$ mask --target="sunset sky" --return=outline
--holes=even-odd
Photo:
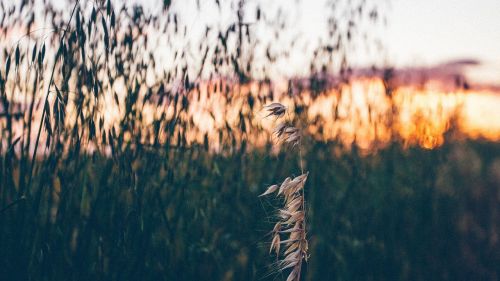
[[[373,65],[381,67],[396,67],[396,76],[421,76],[428,80],[417,79],[418,87],[428,82],[445,82],[441,75],[446,63],[456,61],[477,61],[478,65],[468,66],[466,84],[473,87],[464,87],[453,93],[453,106],[464,103],[464,118],[468,123],[464,126],[471,134],[482,135],[486,132],[494,131],[490,139],[500,139],[497,108],[500,103],[499,88],[500,84],[500,0],[473,1],[443,0],[439,1],[423,0],[367,0],[365,9],[369,11],[375,7],[387,21],[386,25],[369,21],[361,21],[361,29],[369,33],[371,38],[356,37],[356,48],[346,47],[352,68],[365,70]],[[322,47],[336,42],[326,41],[327,32],[328,0],[248,0],[242,21],[252,27],[252,36],[267,42],[262,45],[277,49],[275,53],[289,52],[290,56],[277,63],[277,69],[269,75],[277,74],[276,85],[289,85],[279,75],[303,78],[309,75],[312,53],[318,45]],[[189,53],[186,57],[196,57],[203,53],[198,45],[201,40],[213,40],[208,46],[216,46],[219,31],[224,32],[235,22],[236,0],[220,0],[220,10],[213,0],[173,1],[169,13],[178,15],[181,28],[179,37],[166,37],[155,27],[147,29],[148,38],[153,44],[156,66],[161,71],[179,67],[175,54],[178,50]],[[432,108],[440,103],[440,99],[449,99],[447,84],[429,83],[432,87],[422,93],[410,87],[414,81],[410,79],[401,79],[400,97],[423,96],[422,108]],[[384,86],[378,79],[359,82],[353,91],[360,96],[372,96],[373,88],[378,88],[381,96],[385,98]],[[147,13],[156,11],[161,1],[134,0],[126,3],[129,8],[136,2],[143,4]],[[277,29],[278,40],[274,34],[276,24],[265,25],[262,21],[276,21],[279,9],[283,9],[285,27]],[[345,24],[351,17],[341,8],[334,14],[340,25]],[[457,64],[448,64],[446,70],[452,72],[452,86],[457,87]],[[253,54],[262,55],[261,45],[246,45]],[[265,20],[256,21],[256,7],[263,7]],[[0,43],[12,46],[22,35],[13,31],[10,42]],[[112,117],[109,109],[106,120],[119,120],[121,112],[117,109]],[[437,131],[440,135],[445,131],[448,118],[442,122],[434,122],[441,125]],[[375,50],[373,38],[380,40],[384,48]],[[358,2],[346,0],[335,0],[338,5]],[[210,35],[205,35],[206,26],[213,28]],[[328,106],[323,109],[330,114],[333,106]],[[298,44],[291,45],[292,38],[298,38]],[[196,59],[192,60],[188,65],[196,67]],[[273,66],[268,60],[264,59],[261,63]],[[464,98],[462,89],[470,89]],[[485,116],[490,116],[485,124],[481,123]],[[47,22],[40,22],[40,27],[48,26]],[[63,6],[64,0],[53,0]],[[206,104],[202,103],[199,112],[203,111]],[[126,2],[115,0],[118,6]],[[117,91],[126,94],[123,87]],[[110,94],[108,103],[114,103]],[[231,38],[235,43],[236,37],[233,33]],[[200,76],[196,78],[203,82],[204,77]],[[87,13],[93,8],[89,3]],[[47,30],[40,28],[42,35]],[[356,127],[350,126],[353,133]],[[414,113],[410,107],[407,112]],[[411,118],[405,122],[411,124]]]
[[[479,69],[471,74],[474,79],[499,83],[500,79],[500,0],[441,0],[437,1],[429,0],[399,0],[391,2],[392,9],[388,14],[389,24],[386,35],[388,52],[392,63],[399,66],[421,64],[428,65],[450,60],[467,58],[480,60],[484,65]]]
[[[384,51],[376,50],[366,50],[360,47],[356,52],[352,63],[353,67],[368,67],[374,64],[381,66],[411,67],[432,66],[455,60],[468,59],[478,60],[480,65],[467,69],[468,78],[476,82],[500,85],[500,0],[386,0],[384,1],[367,1],[369,7],[376,6],[387,19],[387,27],[364,26],[369,32],[383,42]],[[250,0],[246,2],[249,11],[245,16],[245,21],[255,21],[255,8],[259,5],[265,5],[267,11],[282,7],[291,19],[290,37],[298,34],[303,44],[312,42],[325,35],[327,0],[276,0],[272,1]],[[172,1],[172,9],[178,13],[182,22],[188,26],[188,34],[202,34],[206,24],[219,25],[232,21],[234,14],[229,7],[238,1],[220,1],[223,12],[218,12],[214,1],[198,1],[201,9],[197,9],[197,0],[190,1]],[[292,63],[286,61],[281,71],[286,75],[307,75],[307,65],[310,54],[297,47],[291,54]],[[135,0],[126,3],[139,2],[154,11],[162,1]],[[272,42],[279,47],[290,46],[285,42]],[[261,29],[255,33],[261,36],[270,31]],[[348,1],[341,0],[336,2],[340,6]],[[360,45],[372,43],[360,41]],[[63,0],[53,0],[62,4]]]
[[[369,66],[374,63],[381,66],[389,64],[399,67],[430,66],[458,59],[472,59],[477,60],[482,64],[468,72],[473,81],[500,84],[500,1],[496,0],[387,0],[385,1],[366,1],[371,6],[378,5],[378,9],[387,17],[387,27],[367,27],[371,32],[380,38],[384,45],[385,51],[381,53],[373,50],[369,52],[362,49],[356,54],[355,65],[360,66]],[[246,1],[250,8],[263,2],[268,7],[283,7],[288,8],[288,16],[294,19],[292,30],[301,34],[302,39],[312,41],[320,36],[325,29],[325,8],[327,0],[294,1],[284,0],[269,1]],[[202,13],[195,11],[195,1],[181,3],[175,3],[173,8],[179,10],[180,14],[195,26],[206,21],[214,21],[214,11],[209,8],[214,3],[201,1]],[[297,64],[300,64],[302,53],[297,57]],[[253,17],[253,13],[247,13],[250,22]],[[219,21],[224,18],[216,16],[215,20]],[[342,4],[347,1],[337,1]]]
[[[500,84],[500,1],[496,0],[390,0],[376,2],[387,17],[387,28],[377,29],[386,49],[385,54],[375,53],[359,53],[358,64],[387,63],[400,67],[417,66],[430,66],[458,59],[470,59],[479,60],[482,65],[470,71],[470,76],[474,81]],[[325,0],[315,0],[300,2],[302,14],[300,19],[303,31],[309,31],[309,37],[320,29]]]

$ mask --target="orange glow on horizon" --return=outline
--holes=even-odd
[[[444,143],[446,133],[452,129],[461,135],[473,139],[481,138],[491,141],[500,141],[500,112],[496,109],[500,104],[500,93],[493,90],[461,90],[449,91],[439,90],[436,85],[426,88],[410,86],[400,86],[393,91],[392,99],[386,95],[386,91],[383,81],[378,78],[359,78],[336,89],[330,89],[319,95],[314,97],[309,90],[303,90],[297,97],[307,109],[307,130],[317,141],[329,141],[337,139],[348,146],[355,143],[362,149],[367,150],[388,144],[392,138],[400,138],[405,146],[417,145],[429,149],[437,147]],[[263,104],[256,104],[251,111],[246,102],[249,95],[266,96],[271,89],[267,88],[262,89],[255,82],[242,85],[235,85],[230,93],[230,102],[219,93],[208,93],[205,86],[200,87],[199,97],[192,99],[189,112],[201,132],[213,137],[214,132],[228,124],[236,127],[239,114],[249,114],[253,117],[250,125],[255,126],[261,125],[270,133],[276,122],[265,118],[261,111]],[[274,101],[279,101],[290,108],[292,112],[295,106],[293,99],[286,95],[286,91],[279,92]],[[252,137],[246,138],[258,146],[265,142],[269,135],[264,136],[257,133]],[[194,133],[192,141],[201,142],[202,135]]]
[[[157,104],[153,102],[141,105],[141,142],[153,144],[154,138],[151,132],[154,122],[164,114],[169,121],[176,113],[186,122],[180,129],[185,135],[187,145],[208,141],[213,151],[220,151],[222,143],[229,143],[232,137],[238,144],[244,140],[252,146],[262,146],[267,142],[276,123],[272,118],[266,118],[262,108],[265,104],[272,102],[281,102],[289,108],[289,118],[295,118],[294,110],[300,104],[306,111],[301,120],[302,127],[314,140],[323,142],[337,140],[348,147],[355,144],[363,150],[368,151],[383,147],[395,139],[400,141],[406,147],[416,145],[430,150],[444,144],[447,132],[471,139],[483,139],[494,142],[500,141],[500,92],[494,89],[468,90],[441,90],[433,83],[432,87],[398,86],[392,92],[392,97],[388,96],[384,83],[380,78],[356,78],[349,83],[314,94],[308,89],[289,95],[286,83],[262,84],[255,82],[243,84],[233,84],[224,80],[203,82],[192,91],[183,93],[178,100],[177,109],[172,100]],[[123,118],[125,93],[117,82],[114,89],[118,94],[120,105],[116,104],[111,93],[104,93],[104,98],[99,104],[100,114],[105,120],[103,130],[108,131],[113,128],[119,131],[119,122]],[[168,137],[173,144],[179,141],[176,133],[161,131],[158,137],[163,143]],[[71,126],[77,116],[71,101],[68,107],[66,126]],[[188,98],[189,105],[185,111],[178,111],[184,95]],[[124,136],[125,141],[130,140],[132,136],[128,131]],[[249,99],[253,100],[253,108],[249,104]],[[227,130],[232,131],[233,135],[229,136]]]

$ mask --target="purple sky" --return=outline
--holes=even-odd
[[[353,60],[353,67],[365,67],[375,64],[379,66],[391,65],[398,67],[427,67],[455,60],[472,59],[480,62],[479,66],[470,67],[467,71],[468,77],[477,82],[500,84],[500,0],[368,0],[370,6],[375,2],[387,17],[388,23],[386,28],[372,27],[370,32],[381,39],[386,51],[358,49]],[[250,11],[252,6],[263,5],[270,9],[282,7],[293,20],[292,33],[300,34],[302,42],[312,42],[325,34],[325,3],[329,0],[246,0]],[[195,0],[172,1],[172,6],[189,27],[189,35],[204,32],[204,24],[225,24],[234,14],[220,14],[212,1],[200,0],[201,10],[197,10]],[[307,52],[292,50],[291,58],[278,71],[285,75],[306,75],[308,59]],[[138,2],[144,4],[154,10],[161,1],[157,0],[133,0],[127,3]],[[236,0],[220,0],[221,6],[230,7]],[[288,46],[286,42],[275,42],[277,46]],[[340,5],[349,0],[334,0]],[[266,30],[258,31],[265,36]],[[253,14],[248,18],[254,18]]]
[[[500,0],[393,0],[388,16],[389,20],[389,27],[385,34],[390,61],[397,66],[420,65],[430,65],[451,60],[467,58],[476,59],[480,61],[482,65],[469,71],[470,77],[477,81],[500,84]]]

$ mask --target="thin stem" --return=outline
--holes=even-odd
[[[28,183],[27,187],[29,190],[32,180],[33,176],[33,172],[35,164],[35,160],[41,134],[43,123],[46,113],[46,107],[48,99],[50,92],[50,88],[53,82],[54,74],[58,59],[62,52],[61,48],[64,42],[63,41],[66,34],[70,27],[71,21],[78,6],[80,0],[77,0],[71,14],[66,28],[61,36],[60,41],[59,47],[55,57],[50,77],[45,97],[43,104],[42,115],[39,126],[35,143],[34,150],[32,157],[31,165]],[[23,196],[24,189],[21,193]]]
[[[305,188],[303,188],[302,191],[302,210],[304,214],[303,225],[303,230],[302,235],[303,235],[302,239],[306,241],[307,244],[306,229],[307,231],[306,224],[306,218],[307,220],[305,205]],[[300,280],[300,276],[302,264],[302,262],[301,260],[299,267],[298,276],[298,280]],[[303,259],[307,259],[307,253],[302,253],[306,256],[303,257]],[[301,166],[302,164],[302,156],[301,158]]]
[[[1,214],[17,204],[27,199],[23,196],[21,196],[21,197],[17,199],[10,203],[6,206],[1,209],[0,210],[0,214]]]
[[[303,161],[302,150],[300,146],[299,147],[299,160],[300,162],[301,174],[305,173],[304,172],[304,168]]]
[[[301,174],[304,174],[304,166],[301,146],[299,143],[298,147],[299,153],[299,160],[300,164]],[[304,215],[303,223],[302,228],[302,235],[301,239],[306,241],[306,216]],[[306,256],[303,256],[300,262],[299,262],[296,280],[300,280],[301,278],[302,263]],[[306,213],[305,206],[305,194],[304,187],[301,192],[302,200],[302,210],[304,214]],[[288,110],[287,114],[290,121],[290,115]],[[305,255],[304,251],[301,254]],[[301,249],[302,252],[305,249]]]

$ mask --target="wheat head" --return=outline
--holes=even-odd
[[[269,251],[270,253],[274,252],[278,259],[276,264],[279,271],[289,271],[287,281],[299,281],[301,276],[301,270],[303,261],[308,259],[308,242],[306,232],[306,217],[304,188],[309,172],[303,172],[302,159],[300,159],[302,174],[294,178],[288,177],[280,184],[271,185],[259,196],[267,196],[275,193],[283,199],[283,206],[278,209],[276,216],[278,220],[271,232],[272,239]],[[283,121],[274,128],[273,133],[278,142],[292,146],[292,148],[300,145],[301,137],[300,130],[295,127],[288,121]],[[275,116],[278,120],[285,115],[287,108],[283,105],[279,103],[273,103],[263,107],[269,114],[265,117]]]

